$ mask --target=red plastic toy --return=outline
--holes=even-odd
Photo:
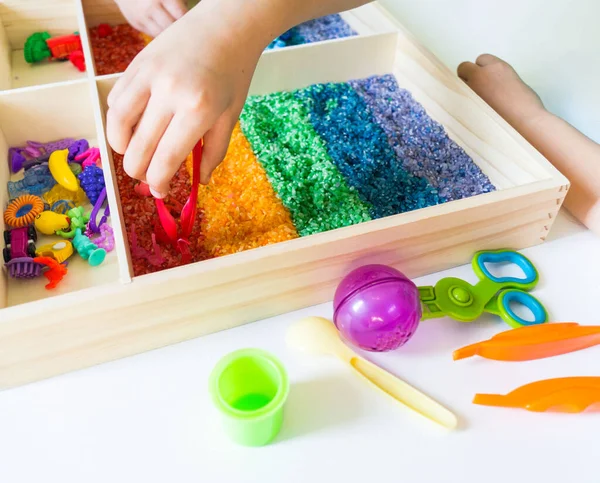
[[[65,265],[62,264],[50,257],[37,257],[32,260],[40,265],[44,265],[49,268],[44,273],[44,275],[50,282],[44,287],[49,290],[56,288],[62,280],[68,271]]]
[[[64,60],[68,59],[72,52],[78,51],[82,51],[82,46],[80,36],[76,34],[63,36],[46,39],[46,43],[50,50],[53,59],[58,60]]]
[[[78,51],[74,51],[69,55],[69,59],[72,64],[81,72],[85,72],[85,61],[83,52],[80,50],[76,50]]]

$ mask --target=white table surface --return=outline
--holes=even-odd
[[[449,434],[399,406],[363,384],[335,359],[298,355],[286,349],[283,339],[288,325],[304,315],[331,316],[331,306],[326,304],[13,390],[0,393],[0,483],[130,483],[243,482],[278,483],[336,481],[477,482],[573,481],[598,483],[596,438],[600,429],[600,413],[580,415],[535,414],[524,411],[479,407],[470,403],[475,392],[504,393],[534,380],[575,375],[600,375],[600,347],[547,360],[513,364],[476,359],[451,362],[453,349],[487,338],[507,327],[491,316],[469,326],[444,319],[424,323],[409,344],[395,353],[373,356],[373,360],[451,407],[462,419],[462,429]],[[276,444],[258,449],[244,449],[231,444],[220,430],[206,391],[208,375],[218,359],[230,351],[249,346],[265,348],[283,359],[292,383],[284,427]],[[600,240],[562,214],[546,244],[526,251],[541,273],[542,281],[535,293],[545,303],[555,320],[599,325],[598,304],[600,297]],[[457,28],[444,42],[423,27],[423,35],[449,65],[476,52]],[[413,1],[422,7],[408,7],[409,0],[396,2],[398,11],[405,9],[406,22],[418,25],[432,4],[439,5],[431,24],[440,25],[451,9],[440,1]],[[469,265],[416,280],[420,284],[431,284],[443,276],[452,275],[474,281]],[[516,24],[529,4],[538,6],[544,15],[527,20],[538,27],[551,15],[539,2],[520,0],[521,10],[512,12]],[[490,37],[481,44],[492,45],[499,29],[478,25],[477,35]],[[479,9],[477,1],[453,1],[470,22],[466,8]],[[545,69],[551,60],[532,54],[540,69]],[[577,17],[584,27],[595,28],[595,20]],[[596,0],[572,2],[592,8]],[[554,2],[562,17],[570,15]]]

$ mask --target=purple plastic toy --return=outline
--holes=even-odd
[[[4,231],[4,241],[6,246],[3,250],[3,257],[5,262],[8,263],[13,259],[19,259],[27,257],[35,258],[36,250],[35,243],[37,240],[37,233],[33,225],[30,225],[25,227],[15,228],[11,230]]]
[[[11,147],[9,150],[9,163],[11,171],[15,173],[21,170],[27,161],[29,166],[37,164],[47,157],[55,150],[68,149],[75,141],[74,139],[68,138],[63,139],[47,143],[41,143],[33,141],[27,141],[26,146],[18,147]]]
[[[422,315],[419,294],[416,285],[402,273],[390,267],[382,265],[367,265],[353,271],[344,278],[337,288],[334,299],[334,322],[344,340],[364,350],[376,352],[384,352],[394,350],[405,344],[414,334]]]
[[[78,176],[81,186],[91,203],[95,205],[105,187],[105,182],[102,169],[94,165],[87,165]]]
[[[24,257],[13,259],[6,264],[9,276],[13,278],[24,279],[30,279],[38,277],[42,274],[42,270],[43,266],[37,263],[31,258]]]
[[[75,162],[80,155],[88,150],[89,150],[89,142],[85,139],[81,139],[76,141],[68,147],[68,158],[69,162]]]

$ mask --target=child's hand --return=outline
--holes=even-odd
[[[121,11],[129,23],[138,30],[143,32],[152,37],[157,37],[160,33],[185,14],[187,10],[184,0],[115,0]]]
[[[154,196],[163,198],[168,194],[170,181],[199,139],[204,139],[203,161],[201,167],[201,182],[207,184],[212,172],[225,156],[231,134],[245,101],[252,76],[261,53],[270,40],[270,34],[255,28],[246,16],[238,16],[237,9],[215,11],[224,0],[204,1],[151,43],[137,56],[112,90],[108,98],[107,129],[108,140],[113,149],[124,156],[124,170],[132,177],[148,183]]]

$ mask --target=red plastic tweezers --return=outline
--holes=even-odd
[[[157,211],[160,222],[168,238],[181,254],[183,263],[187,263],[191,260],[191,256],[188,239],[192,232],[197,213],[197,208],[198,192],[200,180],[200,167],[202,158],[203,146],[202,139],[195,146],[192,153],[193,171],[191,192],[181,212],[180,219],[180,223],[181,229],[179,234],[174,217],[170,213],[162,199],[155,198]]]

